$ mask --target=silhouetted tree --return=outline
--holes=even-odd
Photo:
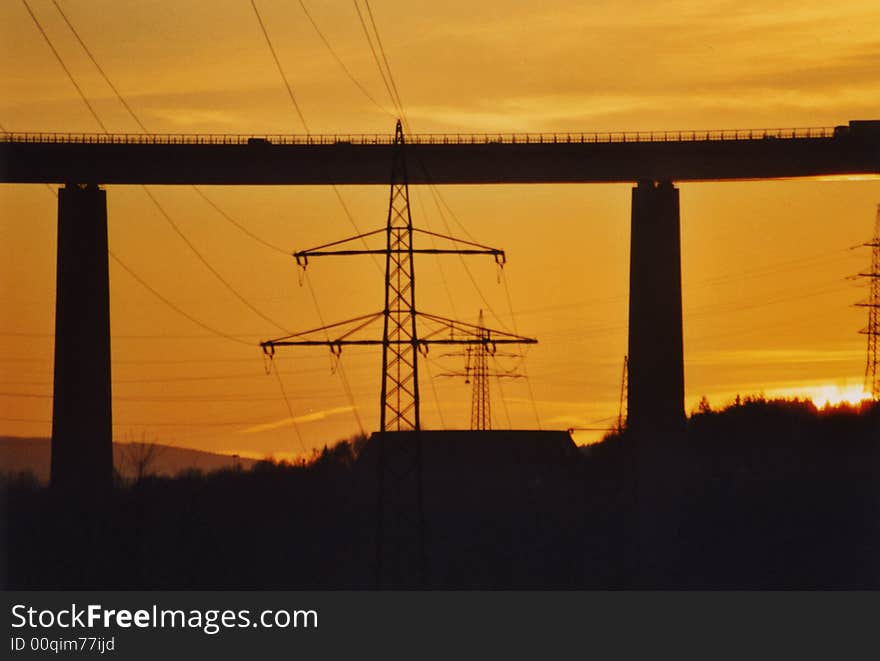
[[[155,474],[157,461],[166,448],[158,444],[153,440],[148,442],[142,434],[141,441],[124,443],[116,445],[121,454],[118,471],[123,478],[129,477],[136,484],[141,483],[145,478]]]

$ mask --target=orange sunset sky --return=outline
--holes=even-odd
[[[370,5],[413,132],[586,131],[834,126],[855,119],[880,119],[880,4],[873,0],[618,2],[445,2],[373,0]],[[294,420],[274,376],[266,376],[258,341],[284,334],[245,306],[201,263],[137,186],[109,186],[109,248],[132,272],[188,314],[253,346],[213,336],[162,303],[116,262],[110,261],[114,439],[145,440],[250,456],[292,457],[378,425],[381,355],[376,348],[348,349],[341,358],[353,392],[357,417],[324,348],[280,348],[277,361]],[[871,238],[880,180],[866,179],[681,184],[682,246],[686,409],[705,395],[718,406],[740,393],[812,395],[818,400],[860,397],[865,364],[864,310],[852,305],[866,296],[865,282],[848,278],[869,264],[868,250],[850,248]],[[494,427],[605,427],[615,420],[626,337],[630,184],[530,186],[447,186],[440,191],[457,219],[441,215],[428,189],[410,189],[416,226],[463,235],[462,225],[479,241],[508,251],[502,279],[490,257],[466,258],[479,292],[457,257],[424,256],[417,262],[419,308],[473,322],[488,301],[487,323],[539,338],[523,359],[498,358],[498,369],[524,369],[529,378],[491,383]],[[153,133],[303,133],[248,0],[57,0],[127,103]],[[0,185],[0,435],[50,436],[55,289],[56,199],[43,185]],[[368,257],[313,260],[307,272],[318,302],[299,284],[294,260],[248,237],[187,187],[151,187],[151,191],[213,268],[262,313],[296,331],[382,309],[382,275]],[[311,133],[391,133],[395,116],[352,2],[306,2],[306,7],[338,57],[383,110],[352,82],[321,40],[297,1],[259,0],[258,6]],[[97,125],[19,0],[0,4],[0,123],[6,131],[98,132]],[[224,211],[262,240],[292,252],[355,234],[330,187],[204,187]],[[140,131],[93,66],[50,0],[29,0],[30,6],[110,132]],[[470,390],[463,379],[437,376],[462,367],[462,360],[435,349],[422,375],[423,421],[428,428],[461,428],[469,425]],[[387,188],[352,186],[338,189],[362,232],[385,223]],[[574,437],[583,444],[602,435],[583,431]]]

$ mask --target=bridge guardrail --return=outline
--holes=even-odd
[[[738,141],[777,139],[833,138],[835,133],[834,127],[808,127],[804,128],[673,131],[657,131],[522,133],[456,134],[414,134],[406,136],[408,144],[451,145],[485,144],[567,144]],[[127,144],[170,144],[250,145],[257,147],[267,144],[278,145],[367,145],[391,144],[395,136],[388,134],[310,135],[294,134],[119,134],[41,132],[0,132],[0,142],[31,143]]]

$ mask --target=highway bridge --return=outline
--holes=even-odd
[[[877,173],[880,169],[880,122],[855,121],[846,126],[792,129],[583,133],[434,134],[407,136],[410,184],[512,184],[634,182],[641,181],[718,181]],[[288,135],[0,133],[0,183],[29,183],[267,185],[388,184],[393,135]]]
[[[679,182],[747,180],[802,177],[880,175],[880,121],[850,121],[848,125],[815,128],[661,132],[407,135],[408,184],[484,184],[635,183],[632,192],[629,310],[627,427],[641,439],[657,439],[681,429],[685,420],[681,293]],[[52,483],[57,486],[108,488],[112,477],[109,292],[106,191],[99,187],[110,184],[293,185],[389,185],[394,135],[191,135],[20,133],[0,133],[0,184],[60,184],[58,208],[58,249],[53,416]]]

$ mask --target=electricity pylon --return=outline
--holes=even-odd
[[[398,119],[393,146],[389,208],[385,227],[352,237],[293,253],[298,265],[306,269],[309,258],[322,256],[385,255],[385,305],[382,311],[261,343],[264,352],[271,357],[277,347],[326,345],[336,357],[348,345],[382,345],[382,373],[380,407],[380,432],[377,436],[378,499],[377,503],[376,576],[378,586],[423,585],[426,572],[422,483],[422,451],[419,382],[419,354],[426,354],[431,345],[533,344],[538,340],[418,311],[416,307],[414,255],[420,254],[491,255],[502,267],[506,257],[502,250],[413,227],[410,209],[403,129]],[[451,248],[415,248],[413,238],[416,233],[452,242]],[[351,243],[381,234],[385,235],[385,248],[379,249],[345,247]],[[359,338],[358,334],[380,320],[383,325],[382,338]],[[414,432],[393,439],[388,432]]]
[[[465,366],[463,371],[447,372],[436,375],[440,377],[465,377],[465,383],[472,385],[470,424],[470,430],[492,430],[491,413],[490,378],[523,378],[523,375],[518,373],[514,370],[506,371],[491,371],[489,367],[489,359],[501,355],[512,357],[518,354],[498,354],[496,345],[485,332],[480,332],[481,343],[466,347],[464,353],[450,354],[444,354],[443,357],[465,357]],[[479,311],[479,328],[483,329],[483,310]]]
[[[878,204],[873,239],[862,245],[872,248],[872,258],[870,272],[858,274],[869,279],[869,296],[867,300],[855,305],[868,308],[868,325],[859,332],[867,336],[867,355],[864,387],[866,392],[870,392],[871,396],[874,401],[880,400],[880,371],[878,367],[880,360],[880,318],[880,206]]]
[[[483,313],[480,309],[479,317],[480,335],[481,343],[472,347],[469,356],[473,361],[472,365],[468,365],[473,376],[473,382],[471,416],[471,430],[491,430],[491,415],[488,360],[490,351],[494,351],[495,346],[488,343],[488,334],[482,329],[483,323]]]
[[[623,364],[621,380],[621,385],[619,399],[619,405],[617,421],[617,430],[618,434],[622,433],[624,429],[626,417],[624,410],[627,402],[626,401],[628,376],[628,357],[626,354],[623,359]]]

